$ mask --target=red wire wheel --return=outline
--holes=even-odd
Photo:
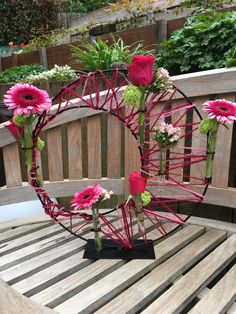
[[[208,186],[203,173],[206,157],[206,141],[198,131],[198,126],[202,119],[193,102],[189,99],[177,88],[173,86],[171,91],[151,94],[146,101],[145,110],[145,143],[140,148],[138,138],[139,116],[139,109],[125,104],[122,98],[123,91],[128,82],[123,72],[116,70],[107,72],[99,71],[85,75],[81,75],[79,79],[61,90],[53,99],[54,104],[57,104],[57,110],[45,112],[39,119],[33,131],[33,168],[29,175],[31,184],[35,190],[47,214],[72,234],[87,241],[85,234],[91,226],[91,212],[64,208],[58,202],[53,202],[44,188],[38,185],[37,180],[36,146],[37,140],[44,128],[48,124],[57,116],[68,110],[80,110],[80,108],[89,108],[102,111],[118,118],[130,132],[137,143],[140,153],[140,170],[147,179],[147,189],[151,194],[151,202],[143,208],[143,214],[146,219],[141,229],[136,222],[134,203],[132,200],[125,200],[112,209],[99,214],[100,222],[99,230],[101,234],[109,238],[118,245],[127,248],[135,247],[134,236],[142,236],[146,240],[148,231],[155,229],[157,241],[168,235],[185,222],[197,208],[202,201]],[[160,126],[163,121],[181,129],[181,135],[177,145],[163,149],[154,139],[155,128]],[[125,105],[127,110],[123,111]],[[181,213],[185,213],[184,217]]]

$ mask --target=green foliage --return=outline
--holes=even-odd
[[[228,50],[232,48],[236,43],[236,39],[235,35],[236,31],[236,12],[221,13],[215,12],[211,12],[211,14],[205,15],[198,15],[188,18],[183,28],[174,32],[169,40],[165,41],[162,46],[162,51],[157,57],[157,66],[162,66],[168,69],[172,75],[182,73],[186,73],[204,70],[224,67],[226,64],[226,58]]]
[[[224,7],[225,5],[229,5],[233,3],[235,1],[233,0],[184,0],[180,5],[181,8],[189,8],[193,9],[193,12],[196,13],[203,12],[209,10],[209,9],[214,10],[220,9]]]
[[[37,74],[46,70],[44,68],[43,66],[38,64],[33,64],[35,65],[30,65],[18,66],[12,67],[4,71],[0,72],[0,83],[15,83],[19,82],[25,78],[32,74]]]
[[[226,58],[226,67],[232,67],[236,66],[236,45],[233,47],[225,54]]]
[[[84,13],[93,11],[108,5],[110,3],[115,2],[115,0],[95,0],[97,1],[91,0],[65,0],[64,3],[64,8],[65,12],[75,13]]]
[[[33,0],[1,0],[0,3],[0,45],[6,45],[12,41],[17,45],[21,43],[27,43],[31,35],[31,31],[33,28],[50,29],[54,29],[57,23],[58,3],[54,0],[39,0],[41,1]]]
[[[97,69],[104,70],[110,69],[113,63],[118,62],[131,63],[132,56],[137,54],[142,55],[146,53],[150,53],[154,50],[146,51],[141,42],[135,43],[131,45],[125,45],[122,39],[120,37],[117,41],[114,37],[112,42],[109,46],[108,42],[101,39],[99,39],[90,43],[85,42],[80,45],[82,46],[71,46],[72,54],[74,62],[80,64],[84,70],[89,71],[96,71]]]
[[[45,47],[45,48],[54,46],[59,44],[60,40],[62,40],[64,37],[68,32],[68,31],[62,28],[63,29],[56,29],[50,32],[44,32],[33,30],[32,33],[31,37],[28,44],[23,48],[23,52],[29,52],[34,51],[40,48],[41,47]]]

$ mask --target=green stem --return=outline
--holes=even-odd
[[[164,147],[160,147],[159,158],[159,175],[162,176],[165,174],[165,164],[164,166],[165,155],[166,149]]]
[[[209,137],[207,147],[207,159],[206,163],[205,178],[207,179],[211,179],[212,175],[212,163],[214,155],[216,145],[217,135],[217,131],[209,131]]]
[[[139,120],[139,134],[140,146],[143,146],[145,138],[145,106],[145,91],[143,88],[142,91],[143,93],[140,105]]]
[[[140,195],[136,195],[135,199],[136,211],[136,217],[138,225],[139,230],[141,234],[145,234],[144,217],[142,209],[142,204],[141,197]]]
[[[33,151],[32,146],[32,141],[31,128],[31,124],[29,123],[25,125],[25,137],[24,135],[25,141],[26,159],[27,170],[28,172],[31,171],[32,167],[32,155]]]
[[[100,237],[98,229],[99,221],[99,211],[98,206],[97,204],[97,208],[92,208],[92,223],[94,231],[96,247],[96,248],[99,253],[102,249],[102,239]]]

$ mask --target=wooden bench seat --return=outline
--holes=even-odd
[[[204,219],[201,226],[201,218],[192,218],[191,222],[168,238],[155,245],[156,260],[89,260],[83,259],[84,242],[70,235],[59,226],[49,221],[32,223],[25,225],[18,224],[15,229],[4,229],[0,227],[0,269],[1,285],[0,301],[0,313],[51,313],[56,312],[65,314],[80,313],[158,313],[162,314],[175,313],[228,313],[235,313],[236,287],[236,268],[235,264],[236,254],[236,226],[232,224],[221,224],[220,230],[216,222]],[[149,231],[149,238],[155,237],[154,231]]]

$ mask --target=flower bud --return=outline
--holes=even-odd
[[[28,117],[27,117],[23,115],[15,115],[13,118],[14,123],[18,126],[24,126],[26,125],[28,121]]]
[[[123,98],[126,104],[128,104],[134,107],[135,107],[139,108],[142,100],[143,95],[143,91],[138,87],[133,85],[128,85],[124,92]]]
[[[199,129],[200,133],[205,134],[206,134],[210,131],[215,132],[217,131],[219,126],[219,122],[217,120],[213,119],[210,119],[206,118],[202,120],[200,124]]]

